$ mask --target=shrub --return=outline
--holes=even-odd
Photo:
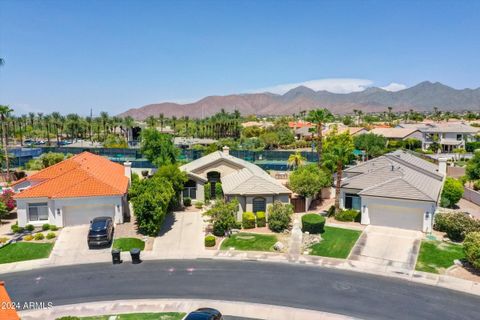
[[[335,206],[334,205],[330,206],[330,207],[327,212],[327,216],[330,217],[334,216],[335,214]]]
[[[56,236],[57,235],[53,232],[49,232],[46,237],[46,238],[50,240],[50,239],[54,239]]]
[[[184,206],[188,207],[191,206],[192,202],[191,198],[187,197],[183,199],[183,202]]]
[[[25,226],[25,229],[28,231],[32,232],[35,228],[33,225],[29,224]]]
[[[281,232],[288,228],[290,224],[291,220],[291,216],[293,213],[293,208],[291,204],[285,204],[279,201],[275,201],[273,205],[268,208],[268,223],[269,229],[275,232]]]
[[[8,238],[4,237],[0,237],[0,244],[6,243],[8,240]]]
[[[50,231],[57,231],[58,229],[59,228],[55,225],[50,225]]]
[[[43,224],[42,226],[42,230],[45,231],[49,230],[50,229],[50,225],[48,224]]]
[[[322,216],[318,214],[307,214],[302,216],[302,232],[308,232],[311,234],[315,234],[322,233],[324,232],[325,218]]]
[[[266,219],[265,212],[261,211],[259,211],[256,213],[256,217],[257,227],[265,227],[266,225]]]
[[[204,186],[204,197],[205,201],[207,201],[211,200],[211,186],[210,182],[207,182]]]
[[[34,237],[31,235],[27,235],[23,237],[24,242],[25,241],[29,241],[33,240]]]
[[[38,240],[42,240],[46,237],[42,234],[44,233],[38,233],[34,235],[34,239],[38,241]]]
[[[341,210],[337,213],[335,215],[335,219],[339,221],[346,221],[351,222],[356,221],[358,222],[360,215],[359,211],[351,209],[347,209],[349,210]]]
[[[216,243],[216,239],[214,235],[207,235],[204,240],[205,246],[206,247],[214,247]]]
[[[244,229],[250,229],[255,228],[255,215],[251,212],[244,212],[242,215],[242,225]]]
[[[468,261],[472,264],[472,266],[478,269],[480,269],[480,232],[476,231],[478,232],[471,232],[466,235],[463,245],[464,252]]]
[[[215,222],[213,225],[213,234],[216,236],[224,236],[225,234],[225,227],[223,223],[219,222]]]
[[[19,229],[18,223],[14,223],[16,224],[11,225],[11,228],[12,232],[17,233],[18,233],[18,229]]]
[[[195,202],[195,206],[197,209],[201,209],[203,206],[204,205],[202,201],[197,201]]]
[[[143,170],[142,169],[141,174],[144,178],[148,177],[149,173],[149,171],[147,170]]]
[[[222,199],[223,197],[223,193],[222,184],[219,182],[218,181],[215,185],[215,195],[216,199]]]
[[[441,197],[441,206],[450,208],[454,206],[462,197],[464,190],[462,183],[458,180],[451,177],[447,177],[445,181]]]
[[[440,213],[435,216],[435,223],[434,228],[439,231],[446,232],[447,236],[453,241],[462,241],[469,232],[480,231],[480,221],[472,218],[467,215],[467,214],[459,212],[453,213]]]
[[[473,186],[474,190],[478,191],[479,189],[480,191],[480,180],[478,180],[474,182]]]

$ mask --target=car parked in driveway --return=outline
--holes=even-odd
[[[89,248],[100,246],[110,246],[112,242],[114,229],[113,222],[111,217],[98,217],[91,220],[88,236],[88,244]]]
[[[185,320],[224,320],[223,316],[222,315],[218,310],[211,308],[200,308],[188,314],[184,319]]]

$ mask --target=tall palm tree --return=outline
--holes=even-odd
[[[323,124],[334,119],[332,113],[328,109],[324,108],[320,109],[311,110],[308,115],[307,120],[315,124],[316,124],[317,136],[317,144],[318,166],[321,167],[322,165],[323,133]]]
[[[13,111],[9,106],[4,105],[0,105],[0,118],[1,122],[2,136],[4,143],[3,142],[4,159],[6,166],[6,181],[9,182],[11,181],[10,174],[10,168],[8,152],[7,145],[8,147],[8,138],[6,124],[6,120],[8,117]]]
[[[157,123],[157,119],[152,115],[148,117],[147,116],[146,122],[148,127],[151,128],[156,128]]]
[[[106,139],[107,131],[107,125],[109,121],[109,116],[107,112],[101,112],[100,115],[101,120],[103,128],[104,141]]]
[[[130,129],[131,131],[134,125],[135,125],[135,121],[134,120],[131,116],[128,116],[123,119],[123,125],[125,128],[125,137],[128,143],[129,134],[128,134]]]
[[[53,112],[51,115],[53,124],[55,127],[55,131],[57,143],[57,147],[60,147],[59,129],[61,125],[62,121],[62,117],[60,113],[58,112]]]
[[[50,115],[45,115],[43,119],[46,130],[47,141],[47,145],[50,146],[50,130],[52,122],[52,116]]]
[[[160,113],[159,116],[159,120],[158,118],[160,125],[160,130],[162,133],[163,129],[165,118],[163,113]]]
[[[306,158],[302,156],[301,152],[299,151],[294,152],[296,153],[290,154],[290,155],[287,161],[289,166],[295,169],[305,164],[306,160]]]

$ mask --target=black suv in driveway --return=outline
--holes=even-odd
[[[188,314],[184,320],[224,320],[223,316],[222,315],[218,310],[211,308],[200,308]]]
[[[91,221],[88,236],[88,244],[89,248],[96,246],[110,246],[112,242],[113,238],[113,234],[114,230],[112,218],[108,217],[97,217]]]

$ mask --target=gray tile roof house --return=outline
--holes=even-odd
[[[352,208],[362,211],[362,223],[380,225],[426,231],[431,229],[432,218],[439,200],[445,176],[446,164],[445,160],[441,158],[439,166],[404,151],[398,150],[345,170],[345,176],[341,184],[341,207],[346,208]]]
[[[237,198],[240,203],[240,212],[247,211],[257,212],[266,210],[267,206],[275,201],[280,201],[285,203],[289,203],[291,191],[277,180],[255,164],[249,162],[230,155],[228,147],[224,147],[223,151],[218,151],[207,155],[184,165],[179,168],[186,172],[190,180],[187,183],[183,195],[198,201],[204,201],[205,184],[209,182],[211,187],[210,191],[212,198],[215,193],[215,184],[221,183],[224,195],[227,200]]]

